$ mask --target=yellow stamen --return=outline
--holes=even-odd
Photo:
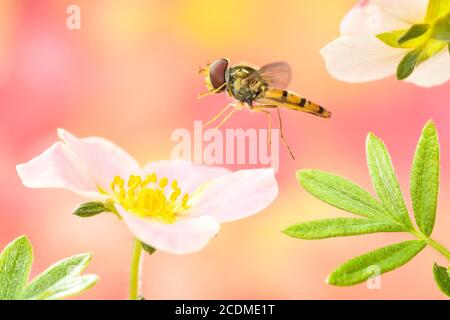
[[[172,181],[171,186],[172,192],[166,196],[165,187],[169,184],[169,180],[164,177],[158,181],[156,174],[152,173],[143,178],[141,176],[131,175],[126,181],[118,175],[114,178],[110,185],[112,193],[112,200],[123,206],[123,208],[141,217],[150,217],[164,223],[174,223],[181,212],[189,208],[188,204],[189,196],[187,193],[180,199],[181,191],[176,180]]]

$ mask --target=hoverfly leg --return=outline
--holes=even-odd
[[[235,107],[236,106],[232,103],[231,103],[226,106],[217,114],[207,122],[203,125],[203,129],[204,128],[208,126],[212,123],[216,121],[219,118],[231,107]]]
[[[283,134],[282,125],[282,121],[280,111],[278,107],[277,108],[277,112],[279,120],[279,124],[280,136],[288,151],[289,152],[292,159],[295,160],[295,158],[291,149],[289,145],[285,139]]]
[[[226,83],[223,84],[217,88],[211,91],[206,92],[204,93],[198,94],[197,99],[201,99],[207,96],[213,95],[217,93],[222,91],[222,89],[228,84]]]
[[[233,108],[234,107],[232,111],[226,116],[224,118],[215,128],[215,129],[219,129],[225,122],[229,120],[234,113],[238,110],[236,106],[232,104]]]

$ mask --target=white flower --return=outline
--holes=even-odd
[[[113,208],[123,220],[136,238],[157,249],[177,254],[186,254],[200,250],[218,233],[221,223],[237,220],[258,213],[269,205],[277,196],[278,188],[273,169],[242,170],[234,172],[221,168],[196,165],[186,161],[162,161],[150,163],[142,168],[130,155],[111,142],[98,137],[79,138],[59,128],[58,135],[61,140],[54,144],[40,155],[28,162],[17,166],[18,174],[25,186],[32,188],[59,188],[66,189],[93,200],[104,202]]]
[[[379,39],[377,35],[398,30],[409,30],[413,24],[423,24],[427,14],[428,0],[362,0],[344,17],[340,27],[341,36],[323,48],[320,53],[324,57],[327,69],[331,75],[337,79],[348,82],[365,82],[380,79],[395,74],[398,66],[407,53],[412,50],[412,46],[396,47],[390,46]],[[404,80],[420,86],[427,87],[439,85],[450,79],[450,57],[447,44],[433,39],[434,48],[428,47],[433,55],[416,66],[414,72]]]

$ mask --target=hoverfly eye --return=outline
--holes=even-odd
[[[223,58],[217,60],[210,65],[209,70],[209,75],[212,86],[216,89],[220,87],[226,82],[225,73],[227,69],[228,65],[228,60]]]

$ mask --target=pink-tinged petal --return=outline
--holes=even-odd
[[[389,47],[373,36],[363,36],[349,35],[347,36],[342,36],[325,46],[320,52],[325,60],[327,71],[335,78],[342,81],[351,82],[362,82],[380,79],[394,74],[399,63],[406,53],[406,49],[401,49]]]
[[[231,171],[227,169],[219,167],[206,166],[193,164],[192,162],[183,160],[167,160],[165,161],[158,161],[147,164],[144,168],[145,173],[157,173],[158,178],[165,177],[172,181],[176,179],[183,193],[189,193],[193,191],[202,184],[223,175],[231,173]]]
[[[429,0],[371,0],[372,3],[380,7],[391,14],[398,19],[410,24],[423,23],[425,18]]]
[[[113,143],[105,139],[98,137],[91,137],[79,139],[72,134],[62,129],[58,129],[58,136],[67,146],[81,161],[87,169],[89,173],[99,186],[109,191],[110,184],[114,177],[118,175],[126,179],[132,174],[141,174],[141,170],[137,162],[129,154]]]
[[[175,254],[187,254],[199,251],[205,247],[210,240],[218,233],[220,226],[216,219],[210,216],[205,216],[194,218],[181,218],[172,224],[165,224],[154,220],[150,218],[140,218],[128,212],[118,205],[117,210],[132,233],[141,241],[159,250]]]
[[[103,197],[98,193],[96,184],[91,178],[86,169],[77,157],[61,142],[57,142],[40,155],[26,163],[17,165],[17,171],[20,178],[25,186],[31,188],[60,188],[72,191],[76,193],[91,198],[100,199]]]
[[[341,35],[374,35],[389,31],[403,29],[409,29],[410,24],[396,18],[383,9],[367,0],[362,0],[353,9],[348,12],[341,22],[340,29]]]
[[[413,83],[419,86],[426,87],[430,87],[440,85],[450,80],[450,59],[449,52],[446,46],[442,51],[437,54],[424,62],[417,67],[411,75],[405,81]]]
[[[220,222],[227,222],[241,219],[256,214],[271,204],[277,196],[278,192],[278,186],[275,178],[273,169],[255,169],[251,170],[240,170],[227,175],[222,176],[210,182],[204,190],[199,198],[187,212],[187,216],[192,217],[207,215],[213,216]]]

